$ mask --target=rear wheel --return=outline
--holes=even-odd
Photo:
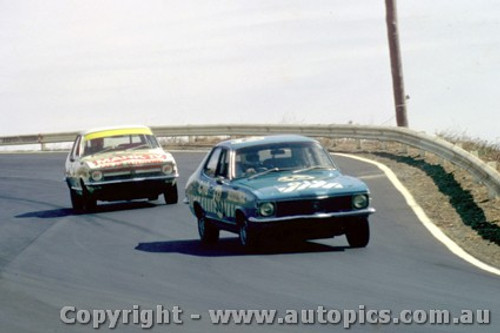
[[[166,204],[176,204],[178,201],[178,197],[177,184],[173,184],[175,185],[167,185],[166,189],[164,191],[164,197]]]
[[[347,227],[346,236],[348,242],[351,247],[356,248],[366,247],[368,245],[370,237],[370,232],[369,227],[368,218],[365,217],[358,220],[351,221]]]

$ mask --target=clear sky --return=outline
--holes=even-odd
[[[92,127],[136,123],[155,126],[172,125],[232,123],[279,123],[395,125],[395,121],[385,18],[384,0],[251,0],[14,0],[0,0],[0,136],[46,132],[75,131]],[[460,134],[500,143],[500,0],[398,0],[398,9],[406,94],[410,96],[408,110],[410,127],[431,134],[442,132]]]

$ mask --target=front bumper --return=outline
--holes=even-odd
[[[146,177],[138,177],[123,179],[114,180],[94,181],[87,181],[85,182],[85,186],[89,187],[98,186],[102,186],[116,184],[130,183],[147,181],[151,180],[152,181],[162,181],[169,182],[175,181],[178,176],[178,174],[173,174],[173,175]]]
[[[311,239],[329,238],[339,235],[345,234],[350,225],[357,223],[364,219],[369,215],[375,212],[375,208],[367,208],[367,209],[345,212],[323,213],[318,213],[310,215],[301,215],[270,218],[260,218],[252,217],[248,219],[250,229],[260,236],[280,238]]]
[[[357,216],[366,216],[375,213],[375,209],[370,207],[365,209],[350,211],[338,212],[322,213],[318,213],[306,215],[297,215],[278,217],[271,217],[267,218],[261,217],[250,217],[249,220],[250,222],[263,223],[268,223],[286,221],[302,219],[322,219],[339,218]]]
[[[176,183],[177,175],[170,175],[168,176],[146,177],[140,177],[123,180],[117,180],[93,182],[87,182],[84,184],[89,194],[94,198],[98,200],[108,201],[119,200],[127,200],[143,198],[153,198],[164,192],[168,186],[174,186]]]

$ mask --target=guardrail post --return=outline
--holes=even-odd
[[[401,152],[404,154],[408,155],[409,153],[409,148],[407,144],[401,144]]]
[[[45,151],[46,150],[46,146],[44,142],[43,143],[43,138],[42,134],[38,134],[38,136],[37,140],[39,144],[40,142],[41,148],[40,147],[41,151]]]

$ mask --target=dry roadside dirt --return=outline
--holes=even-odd
[[[493,267],[500,268],[500,198],[490,198],[487,188],[478,182],[467,172],[430,154],[422,156],[420,151],[410,149],[409,151],[397,152],[397,149],[383,150],[370,149],[361,150],[351,147],[347,149],[332,146],[331,151],[353,154],[380,162],[390,168],[414,197],[417,202],[424,210],[433,223],[464,250],[481,261]]]

